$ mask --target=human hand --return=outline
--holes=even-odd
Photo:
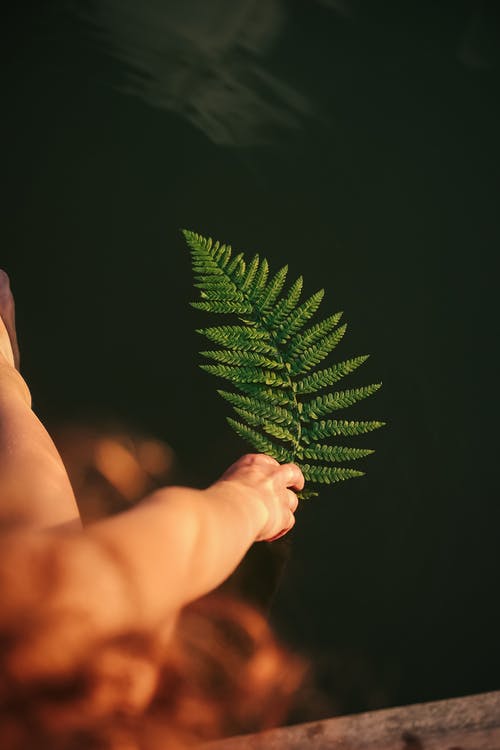
[[[304,486],[304,477],[299,467],[292,463],[280,465],[276,460],[266,454],[247,454],[234,463],[222,476],[219,481],[233,484],[235,488],[249,492],[261,502],[265,509],[266,519],[255,541],[274,541],[288,532],[295,523],[294,514],[298,505],[298,498],[293,490],[301,491]]]

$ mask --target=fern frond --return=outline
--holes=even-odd
[[[290,288],[288,294],[277,303],[275,308],[265,313],[262,321],[264,325],[271,330],[276,331],[288,316],[291,311],[295,309],[301,294],[303,285],[303,277],[299,276]]]
[[[276,361],[257,352],[241,350],[227,350],[221,349],[199,352],[203,356],[225,364],[236,365],[242,367],[254,366],[261,367],[266,367],[270,369],[284,369],[283,362]]]
[[[282,377],[273,371],[269,370],[263,370],[257,367],[235,367],[227,365],[200,365],[200,368],[212,374],[229,380],[234,383],[263,383],[267,385],[288,385],[288,380],[286,377]]]
[[[216,275],[211,275],[206,277],[202,280],[194,283],[194,286],[202,291],[209,292],[218,292],[220,297],[223,297],[228,291],[237,294],[236,286],[223,275],[218,276]]]
[[[216,363],[199,365],[203,370],[233,383],[238,392],[219,390],[219,394],[233,407],[238,419],[226,418],[232,428],[256,450],[271,455],[279,461],[296,461],[301,467],[306,479],[313,483],[329,483],[360,476],[363,472],[333,464],[361,459],[371,454],[373,450],[320,442],[328,438],[363,435],[383,426],[384,422],[321,419],[337,410],[346,408],[376,392],[380,383],[317,395],[359,367],[368,357],[362,356],[344,360],[320,370],[315,369],[338,346],[346,331],[346,325],[338,326],[342,313],[335,313],[320,321],[310,323],[323,300],[324,290],[320,290],[300,303],[304,279],[300,276],[283,292],[289,267],[284,266],[271,276],[267,259],[255,255],[247,265],[242,253],[233,254],[232,248],[185,230],[185,236],[190,249],[196,286],[202,299],[191,304],[199,310],[224,314],[235,314],[239,319],[239,325],[224,325],[198,329],[199,333],[221,348],[200,352]],[[301,498],[311,497],[318,493],[308,488],[299,494]],[[310,393],[312,398],[303,400]]]
[[[252,427],[259,427],[269,434],[270,436],[291,444],[295,449],[297,446],[297,440],[295,435],[290,432],[287,428],[280,424],[269,420],[253,412],[239,408],[235,408],[235,411],[242,420]]]
[[[229,349],[236,349],[246,351],[252,351],[264,354],[272,354],[277,355],[277,348],[270,343],[270,337],[268,333],[259,330],[254,327],[246,326],[220,326],[202,329],[197,329],[197,333],[201,334],[213,342]]]
[[[202,240],[201,244],[204,251],[210,253],[211,249],[212,250],[211,254],[214,259],[221,268],[225,268],[231,256],[232,252],[231,246],[227,245],[221,244],[217,241],[213,246],[213,250],[209,245],[209,240],[203,248],[203,239],[198,234],[198,239]]]
[[[248,292],[250,297],[255,302],[259,297],[266,283],[268,275],[269,269],[268,262],[265,258],[260,261],[259,266],[257,270],[251,287]]]
[[[295,405],[296,401],[293,392],[280,386],[272,388],[268,387],[264,384],[252,383],[236,383],[238,389],[243,393],[267,402],[270,404],[278,406],[285,406],[291,408]]]
[[[385,422],[375,421],[357,421],[335,420],[321,420],[305,427],[303,427],[301,436],[304,441],[308,443],[314,443],[316,440],[339,436],[347,437],[365,434],[381,427],[385,426]]]
[[[207,285],[205,289],[201,289],[201,298],[208,300],[221,300],[235,302],[244,302],[245,300],[244,295],[231,286],[218,284],[216,285]]]
[[[362,355],[357,357],[338,363],[330,367],[311,374],[302,380],[296,382],[296,392],[301,395],[316,392],[321,389],[332,385],[342,379],[345,375],[349,374],[362,364],[368,359],[369,355]]]
[[[338,312],[306,329],[302,333],[295,335],[289,343],[286,352],[291,359],[296,355],[300,354],[313,345],[317,341],[324,338],[332,329],[336,327],[344,312]]]
[[[351,478],[359,477],[364,475],[364,472],[347,468],[322,466],[318,465],[302,464],[301,468],[305,479],[317,483],[332,483]]]
[[[280,344],[286,343],[314,314],[317,310],[324,296],[324,290],[320,289],[297,308],[290,312],[287,318],[279,327],[277,337]]]
[[[274,400],[267,400],[256,397],[242,395],[221,390],[218,390],[219,395],[234,407],[250,411],[263,419],[286,425],[290,424],[294,421],[292,415],[289,410],[282,407]]]
[[[225,270],[228,276],[239,280],[243,275],[246,269],[246,265],[243,259],[243,253],[239,253],[239,254],[235,256],[227,266]]]
[[[237,434],[252,445],[258,452],[266,453],[280,462],[289,462],[293,456],[292,452],[280,445],[272,441],[246,425],[227,416],[227,421]]]
[[[302,458],[318,461],[328,461],[334,463],[355,460],[363,458],[375,452],[370,449],[353,448],[340,445],[325,445],[317,444],[312,447],[305,447],[302,451]]]
[[[198,310],[202,310],[207,312],[244,315],[252,311],[251,305],[247,303],[222,299],[210,299],[210,300],[198,302],[190,302],[191,306]]]
[[[242,291],[248,290],[252,285],[253,280],[257,271],[259,267],[259,256],[260,255],[256,254],[248,265],[246,272],[243,279],[242,278],[241,287]]]
[[[308,421],[312,419],[317,419],[336,410],[348,407],[361,400],[373,394],[381,387],[381,383],[377,383],[371,385],[349,390],[339,391],[317,397],[308,402],[303,403],[302,408],[302,413],[304,420]]]
[[[342,339],[345,333],[347,326],[343,325],[332,333],[326,336],[314,345],[304,350],[299,356],[297,353],[292,361],[291,370],[291,375],[296,375],[303,374],[318,364],[329,355]]]
[[[309,490],[303,490],[298,493],[298,498],[301,500],[307,500],[313,497],[317,497],[320,493],[315,491]]]
[[[271,307],[281,292],[285,283],[288,270],[288,266],[285,266],[280,269],[262,291],[259,297],[258,302],[264,312]]]

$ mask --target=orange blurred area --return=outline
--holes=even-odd
[[[76,496],[83,521],[88,522],[125,510],[153,490],[172,483],[176,464],[174,451],[168,444],[151,436],[132,431],[121,425],[79,423],[68,425],[60,425],[52,428],[52,436],[65,464]]]

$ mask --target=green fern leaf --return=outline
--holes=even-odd
[[[324,338],[332,329],[336,327],[343,314],[342,312],[338,312],[315,324],[296,336],[290,341],[286,350],[287,354],[290,358],[300,354],[310,347],[317,341]]]
[[[229,290],[236,294],[236,288],[233,282],[229,282],[224,276],[211,275],[198,282],[194,283],[194,287],[206,292],[211,292],[215,291],[218,292],[220,297],[223,297],[225,293]]]
[[[284,365],[282,361],[278,362],[257,352],[248,351],[235,349],[236,350],[227,350],[221,349],[219,350],[203,351],[199,353],[203,356],[225,364],[236,365],[242,367],[254,366],[265,367],[272,369],[283,369]]]
[[[217,286],[211,286],[201,290],[201,298],[208,300],[213,300],[217,301],[222,300],[230,302],[244,302],[245,300],[243,293],[239,292],[230,286],[217,285]]]
[[[202,251],[208,252],[217,264],[224,269],[229,261],[232,253],[231,247],[217,242],[211,247],[208,240],[203,248],[203,238],[198,235],[199,240],[201,240]],[[201,255],[201,257],[207,257],[206,256]]]
[[[257,271],[259,267],[259,256],[260,255],[256,254],[248,265],[244,277],[241,282],[241,287],[242,291],[247,291],[245,290],[251,289],[253,280]]]
[[[288,270],[288,266],[284,266],[279,270],[263,290],[260,295],[258,301],[259,304],[264,311],[271,307],[281,292],[285,282]]]
[[[309,490],[303,490],[298,493],[299,500],[307,500],[313,497],[317,497],[320,493],[315,491]]]
[[[256,272],[252,285],[248,291],[250,297],[254,302],[258,299],[266,283],[268,275],[269,269],[267,259],[263,258],[260,262],[259,266]]]
[[[280,344],[284,343],[294,335],[314,314],[317,310],[324,296],[324,291],[322,288],[298,307],[292,311],[284,322],[279,328],[277,337]]]
[[[309,402],[303,403],[302,409],[302,413],[304,420],[308,421],[312,419],[317,419],[336,410],[348,407],[361,400],[373,394],[381,387],[381,383],[377,383],[359,388],[331,393],[317,397]]]
[[[267,385],[287,385],[288,381],[286,377],[282,377],[273,371],[269,370],[263,370],[257,367],[237,367],[222,365],[199,365],[202,369],[212,374],[229,380],[234,383],[263,383]]]
[[[235,407],[249,411],[265,420],[288,425],[294,421],[293,416],[288,409],[283,408],[273,400],[265,400],[255,397],[249,396],[218,390],[219,395]]]
[[[303,374],[318,364],[329,355],[342,339],[345,333],[347,326],[343,325],[332,333],[323,338],[319,342],[303,351],[301,355],[296,354],[292,361],[291,370],[292,375]]]
[[[269,335],[263,332],[249,326],[221,326],[212,328],[198,329],[196,332],[203,335],[211,341],[229,349],[234,349],[258,352],[262,354],[269,354],[277,356],[277,351],[276,347],[269,343],[270,339]]]
[[[297,394],[309,394],[334,384],[346,375],[349,374],[362,364],[368,359],[369,355],[362,355],[336,364],[330,367],[312,374],[296,383],[296,390]]]
[[[359,477],[364,475],[364,472],[347,468],[322,466],[316,465],[302,464],[301,468],[305,479],[317,483],[332,483],[351,478]]]
[[[210,299],[210,300],[199,302],[191,302],[190,304],[196,309],[208,312],[219,313],[244,315],[251,311],[251,305],[247,303],[222,299]]]
[[[301,294],[303,285],[303,277],[300,275],[292,285],[287,295],[279,301],[277,303],[274,309],[268,311],[263,315],[262,322],[265,326],[271,330],[276,331],[280,325],[282,325],[291,311],[295,309]]]
[[[307,427],[303,427],[301,435],[302,440],[308,443],[313,443],[318,440],[331,437],[342,436],[347,437],[361,435],[372,431],[381,427],[385,426],[385,422],[375,421],[357,421],[335,420],[320,420]]]
[[[220,395],[232,406],[239,419],[227,418],[232,428],[256,450],[271,455],[279,461],[295,461],[300,465],[307,481],[324,484],[360,476],[363,472],[333,464],[365,458],[373,452],[369,449],[322,443],[324,439],[364,435],[382,426],[384,422],[321,419],[337,410],[346,408],[374,393],[381,385],[377,384],[318,395],[361,365],[368,357],[361,356],[341,361],[320,370],[314,369],[338,346],[344,335],[347,326],[337,327],[342,313],[336,313],[318,322],[309,323],[319,308],[325,291],[320,290],[299,304],[304,280],[300,276],[283,292],[288,270],[286,265],[270,276],[268,260],[255,255],[247,265],[242,253],[233,254],[232,248],[185,230],[184,234],[190,249],[195,280],[201,299],[191,304],[197,309],[209,312],[237,315],[240,325],[211,326],[197,331],[221,348],[200,352],[217,363],[199,365],[203,370],[232,382],[239,392],[219,391]],[[315,496],[317,492],[308,487],[298,495],[302,498]],[[309,394],[314,396],[309,400],[302,399]]]
[[[375,452],[370,449],[353,448],[340,445],[325,445],[317,444],[312,447],[307,447],[302,450],[302,458],[318,461],[328,461],[333,463],[361,459]]]
[[[266,453],[280,462],[289,462],[293,456],[292,452],[280,445],[272,441],[246,425],[227,416],[227,421],[239,436],[248,442],[259,452]]]
[[[230,278],[234,278],[240,280],[244,274],[246,269],[246,265],[243,259],[243,253],[239,253],[239,254],[235,256],[227,266],[225,270],[227,274]]]
[[[292,407],[297,403],[292,390],[281,387],[270,388],[263,384],[253,383],[236,383],[239,390],[245,394],[267,402],[271,405]]]
[[[242,419],[249,425],[253,427],[260,427],[271,436],[279,439],[291,444],[292,446],[296,447],[297,443],[296,436],[282,425],[265,418],[254,412],[239,408],[234,408],[235,411],[241,419]]]

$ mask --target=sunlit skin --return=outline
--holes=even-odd
[[[64,465],[49,435],[32,410],[30,392],[16,367],[18,361],[14,319],[14,306],[7,275],[0,272],[0,522],[12,532],[5,532],[0,559],[0,580],[3,611],[25,611],[32,601],[34,606],[79,613],[89,626],[82,629],[82,653],[90,640],[131,629],[169,629],[181,607],[215,588],[231,574],[253,542],[276,539],[291,530],[298,502],[296,492],[302,489],[305,481],[299,468],[293,464],[279,465],[272,457],[251,453],[240,458],[214,484],[203,490],[175,486],[157,490],[125,513],[82,527],[75,498]],[[42,669],[50,652],[50,632],[41,639],[39,650],[24,656],[26,671]],[[48,558],[58,574],[58,586],[43,599],[36,595],[43,585],[41,576]],[[64,653],[57,656],[64,663]]]

